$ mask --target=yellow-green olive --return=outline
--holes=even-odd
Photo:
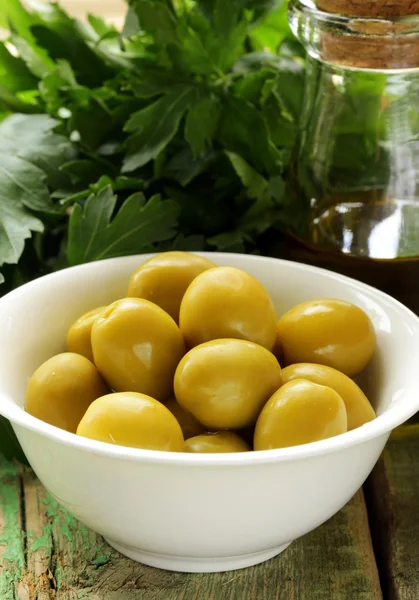
[[[170,411],[162,404],[156,400],[146,395],[133,392],[107,394],[91,404],[81,421],[77,429],[77,434],[91,439],[117,445],[153,450],[183,452],[184,440],[180,426]]]
[[[175,417],[181,427],[185,440],[198,435],[205,432],[204,428],[192,414],[181,407],[173,395],[165,404],[165,405]]]
[[[145,394],[162,401],[167,400],[173,392],[173,379],[176,368],[185,351],[184,342],[178,326],[168,314],[155,304],[143,299],[127,298],[115,302],[99,315],[92,327],[92,346],[95,364],[111,389],[116,392],[132,391]]]
[[[127,296],[132,297],[137,297],[146,299],[156,304],[166,311],[174,320],[178,322],[181,301],[190,283],[201,273],[216,266],[215,264],[206,258],[185,252],[173,251],[158,254],[145,262],[131,275]]]
[[[208,430],[241,429],[254,424],[264,404],[281,385],[281,369],[275,357],[263,347],[243,340],[223,339],[205,343],[189,351],[181,361],[176,371],[174,382],[176,399],[183,408],[192,413]]]
[[[347,413],[348,425],[348,431],[355,429],[372,420],[376,417],[374,410],[369,401],[363,392],[355,382],[347,376],[333,368],[322,365],[306,363],[302,363],[289,366],[282,370],[282,379],[284,384],[295,379],[305,379],[317,384],[330,387],[336,391],[344,401]]]
[[[92,402],[101,396],[107,393],[107,389],[94,364],[83,356],[73,353],[62,353],[51,358],[45,362],[34,372],[29,381],[26,389],[25,408],[26,412],[50,424],[70,432],[75,433],[81,419]]]
[[[185,441],[184,452],[197,453],[222,453],[243,452],[247,452],[251,450],[248,444],[235,433],[227,431],[212,433],[205,433],[191,438]]]
[[[374,328],[371,321],[365,312],[358,307],[345,301],[327,298],[310,301],[297,305],[285,314],[278,322],[278,335],[283,351],[286,365],[304,362],[323,364],[334,368],[351,377],[362,371],[367,365],[375,352],[376,344],[376,338]]]
[[[67,348],[68,352],[76,353],[86,357],[88,359],[93,362],[93,354],[91,344],[91,332],[93,324],[98,316],[106,307],[98,307],[84,314],[73,323],[68,332],[67,337]]]
[[[207,341],[224,338],[232,338],[250,341],[272,350],[276,341],[276,319],[273,304],[266,290],[255,278],[240,269],[229,267],[218,267],[204,272],[193,281],[187,290],[182,301],[180,311],[180,328],[185,338],[187,346],[191,348]]]
[[[261,412],[256,424],[254,438],[254,450],[265,450],[288,447],[318,441],[338,435],[347,431],[347,416],[344,402],[337,392],[329,387],[319,385],[307,380],[300,379],[288,382],[279,389],[268,401]]]

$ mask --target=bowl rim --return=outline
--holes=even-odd
[[[105,457],[154,464],[166,465],[197,466],[210,465],[214,467],[232,466],[245,467],[313,458],[326,454],[334,453],[382,437],[388,437],[392,431],[419,411],[419,394],[407,402],[401,402],[390,406],[374,420],[354,430],[328,439],[292,447],[244,453],[208,454],[196,454],[181,452],[171,452],[141,449],[113,445],[81,437],[46,423],[27,413],[0,389],[0,415],[9,420],[14,428],[23,428],[63,445]],[[366,284],[346,276],[319,267],[277,258],[251,255],[244,255],[248,261],[262,261],[291,266],[298,271],[318,273],[368,295],[378,301],[384,309],[388,306],[397,311],[416,329],[419,338],[419,317],[401,303],[387,294]],[[13,302],[14,298],[51,279],[65,279],[68,272],[93,269],[98,264],[123,263],[124,261],[138,259],[144,261],[157,253],[150,253],[102,260],[71,267],[41,277],[19,287],[0,299],[0,312],[3,305]],[[207,252],[195,252],[195,254],[211,258],[235,256],[237,259],[237,253]]]

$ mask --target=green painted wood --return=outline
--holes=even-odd
[[[0,600],[241,600],[250,598],[257,600],[382,600],[363,496],[361,492],[336,516],[317,530],[295,542],[280,556],[264,564],[245,570],[220,574],[194,575],[167,572],[146,567],[123,557],[107,545],[101,537],[83,527],[49,496],[29,469],[2,461],[0,467]]]
[[[22,487],[18,469],[13,463],[9,463],[3,460],[0,470],[0,596],[1,600],[15,600],[22,580],[25,575],[25,547],[24,528],[22,522]]]
[[[419,600],[419,424],[402,427],[394,431],[382,456],[369,481],[367,493],[371,526],[384,589],[388,600]]]

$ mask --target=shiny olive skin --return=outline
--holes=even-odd
[[[321,440],[347,432],[347,416],[344,402],[337,392],[328,387],[319,385],[307,380],[299,379],[286,383],[269,399],[260,414],[256,424],[254,438],[254,451],[266,450],[289,447]]]
[[[191,438],[185,441],[184,451],[192,453],[222,453],[243,452],[247,452],[251,450],[249,445],[235,433],[227,431],[212,433],[205,433]]]
[[[116,392],[124,392],[131,391],[146,394],[160,401],[166,401],[173,393],[173,379],[176,368],[185,352],[184,342],[178,326],[168,314],[155,304],[143,299],[129,298],[117,301],[109,306],[96,320],[92,328],[92,346],[95,364],[111,389]]]
[[[133,392],[125,392],[105,395],[91,404],[77,428],[77,434],[91,439],[117,445],[152,450],[179,452],[183,451],[184,439],[180,426],[170,411],[162,404],[156,400],[146,395]]]
[[[84,314],[75,321],[70,328],[67,335],[67,351],[79,354],[86,357],[88,359],[93,362],[94,361],[91,343],[91,332],[93,324],[99,315],[106,307],[102,307],[96,308]]]
[[[196,347],[187,353],[178,365],[174,381],[176,399],[183,408],[193,414],[208,430],[239,429],[253,425],[265,403],[281,384],[281,369],[275,357],[263,347],[243,340],[223,339],[209,342]]]
[[[203,257],[185,252],[173,251],[161,253],[144,262],[131,276],[127,296],[132,297],[144,298],[158,305],[164,310],[177,322],[179,321],[179,312],[182,299],[190,283],[201,273],[216,266],[213,262]]]
[[[182,408],[173,395],[165,404],[165,405],[175,417],[179,424],[182,430],[185,440],[198,435],[202,433],[205,433],[205,429],[191,413]]]
[[[73,353],[62,353],[51,358],[45,362],[34,372],[29,381],[26,389],[25,408],[26,412],[50,424],[70,432],[75,433],[81,419],[92,402],[109,391],[107,389],[94,364],[83,356]]]
[[[208,341],[224,338],[232,338],[250,341],[272,350],[276,341],[276,317],[272,302],[266,290],[256,279],[244,271],[231,267],[218,267],[204,272],[193,281],[187,290],[181,303],[179,324],[187,345],[191,348]]]
[[[301,363],[287,367],[282,370],[282,379],[284,384],[295,379],[306,379],[314,383],[332,388],[339,394],[344,401],[347,413],[348,425],[348,431],[355,429],[370,421],[374,420],[376,416],[373,408],[364,393],[354,381],[336,369],[322,365],[306,363]]]
[[[376,335],[371,321],[364,311],[354,305],[344,301],[326,298],[309,301],[296,306],[286,313],[278,322],[278,336],[284,354],[285,366],[297,363],[317,363],[332,367],[351,377],[361,372],[367,365],[375,352],[376,344]]]

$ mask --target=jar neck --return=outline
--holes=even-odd
[[[290,23],[294,33],[304,45],[311,56],[322,61],[349,68],[386,71],[410,69],[419,69],[419,15],[377,17],[373,16],[369,17],[361,16],[351,16],[326,12],[318,9],[311,0],[290,0],[289,11]],[[319,0],[320,5],[333,5],[332,0]],[[342,4],[342,0],[334,0],[336,5]]]

